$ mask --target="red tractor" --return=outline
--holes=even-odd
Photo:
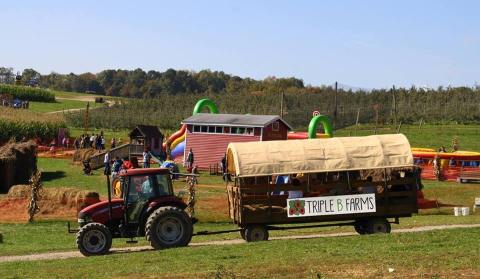
[[[130,238],[133,242],[133,237],[145,236],[154,249],[158,249],[183,246],[187,246],[193,236],[193,224],[196,220],[188,215],[185,210],[187,206],[182,200],[173,194],[172,175],[169,169],[163,168],[150,168],[148,169],[134,169],[120,174],[121,186],[120,198],[112,199],[110,184],[108,180],[108,200],[91,205],[78,212],[78,221],[79,227],[76,240],[78,248],[83,255],[88,256],[106,254],[111,247],[112,238]],[[196,181],[195,177],[190,178]]]

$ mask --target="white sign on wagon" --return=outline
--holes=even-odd
[[[287,211],[288,217],[299,217],[316,216],[329,215],[350,214],[361,213],[376,212],[375,194],[357,194],[353,195],[327,196],[318,197],[287,199]]]

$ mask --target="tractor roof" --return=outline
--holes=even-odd
[[[124,171],[123,171],[118,175],[123,176],[127,176],[142,175],[161,174],[169,174],[170,172],[171,171],[167,168],[138,168],[136,169],[131,169]]]

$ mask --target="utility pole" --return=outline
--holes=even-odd
[[[88,133],[89,119],[89,102],[87,102],[86,111],[84,117],[84,134],[87,134]]]
[[[393,109],[394,123],[395,128],[397,124],[397,112],[396,101],[395,86],[392,87],[393,103]]]
[[[357,134],[357,129],[359,124],[360,108],[358,108],[357,111],[357,113],[355,127],[355,137]]]
[[[281,92],[281,98],[280,111],[280,115],[282,119],[284,115],[284,92]]]
[[[337,107],[338,105],[337,100],[338,86],[338,82],[335,82],[335,86],[334,103],[334,115],[333,124],[335,130],[337,126]]]

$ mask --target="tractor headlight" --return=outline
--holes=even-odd
[[[91,222],[92,222],[92,220],[91,216],[90,216],[86,214],[79,214],[77,221],[78,221],[79,227],[82,227],[87,224]]]

